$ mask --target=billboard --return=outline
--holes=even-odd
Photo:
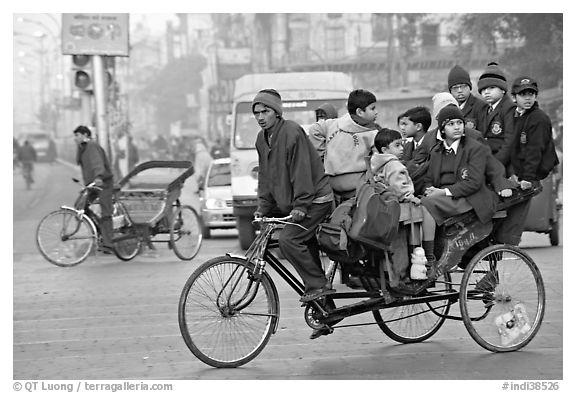
[[[99,14],[77,13],[64,13],[62,16],[62,54],[67,55],[95,55],[118,56],[129,56],[129,13],[103,13]]]

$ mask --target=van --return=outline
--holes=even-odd
[[[351,76],[338,72],[296,72],[294,73],[269,73],[245,75],[236,80],[233,99],[230,156],[231,160],[233,213],[236,218],[240,246],[246,250],[255,238],[255,229],[252,224],[253,215],[258,205],[257,194],[258,156],[255,146],[256,137],[260,129],[252,113],[251,103],[258,91],[268,88],[275,89],[280,93],[283,103],[283,117],[296,122],[306,129],[316,121],[315,110],[324,103],[331,103],[338,111],[339,117],[347,112],[346,105],[348,95],[353,89]]]

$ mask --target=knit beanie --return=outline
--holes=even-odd
[[[252,105],[252,111],[255,105],[259,103],[273,109],[278,115],[282,115],[282,102],[280,94],[276,90],[272,89],[266,89],[259,91],[253,100]]]
[[[435,94],[432,98],[433,106],[433,111],[432,115],[434,119],[436,119],[441,109],[450,104],[458,105],[457,100],[450,93],[444,92]]]
[[[455,105],[449,104],[440,110],[438,114],[438,128],[441,132],[447,123],[451,120],[458,119],[464,121],[464,117],[462,112],[459,107]]]
[[[508,91],[506,78],[502,70],[501,70],[496,62],[490,62],[487,67],[483,73],[479,78],[478,85],[478,91],[481,93],[483,89],[488,87],[495,86],[500,88],[506,92]]]
[[[338,117],[338,114],[336,109],[332,104],[328,103],[324,103],[317,108],[316,111],[320,110],[324,111],[327,117],[325,118],[330,119],[334,119]]]
[[[460,84],[467,84],[472,90],[472,85],[469,73],[459,65],[455,65],[449,72],[448,77],[448,91],[454,86]]]

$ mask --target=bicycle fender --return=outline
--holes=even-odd
[[[275,284],[268,272],[265,271],[264,274],[270,283],[275,296],[279,303],[280,298]],[[247,256],[230,253],[226,253],[225,256],[233,258],[237,258],[245,261],[248,262],[248,258],[245,257]],[[278,326],[280,318],[280,308],[278,308],[278,316],[276,319],[273,331],[274,335],[277,331]]]
[[[82,213],[81,218],[86,220],[88,222],[92,229],[94,234],[98,235],[99,231],[94,222],[91,218],[86,215],[87,214]],[[73,207],[65,206],[64,205],[60,207],[60,210],[64,210],[73,212],[77,214],[80,212]]]

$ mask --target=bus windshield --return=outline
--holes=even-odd
[[[338,110],[338,116],[343,116],[346,112],[346,99],[334,99],[332,100],[315,100],[283,101],[283,118],[294,121],[302,126],[309,125],[316,121],[315,110],[321,105],[325,103],[330,103]],[[251,103],[242,102],[237,104],[236,111],[234,137],[234,146],[239,149],[251,149],[255,148],[256,138],[260,128],[252,113]]]

